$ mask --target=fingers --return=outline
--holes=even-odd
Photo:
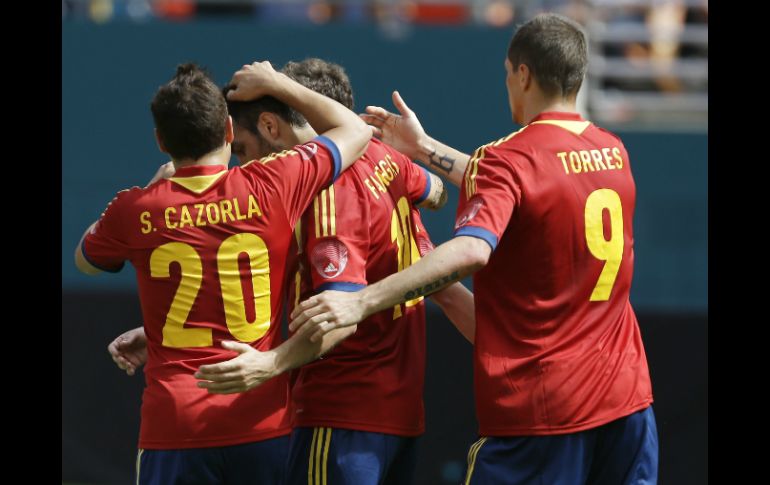
[[[199,368],[195,375],[196,378],[201,378],[200,375],[208,375],[223,374],[235,371],[240,369],[240,366],[238,362],[234,362],[235,359],[215,364],[204,365]]]
[[[139,356],[129,353],[122,353],[121,352],[120,357],[128,362],[134,367],[140,367],[143,363]]]
[[[401,97],[398,91],[394,91],[392,96],[393,102],[396,107],[403,117],[408,117],[414,114]]]
[[[221,383],[229,382],[233,384],[245,384],[243,372],[240,370],[223,373],[208,373],[199,371],[193,376],[202,381],[209,381]]]
[[[385,120],[379,116],[368,114],[359,114],[359,117],[365,122],[370,125],[376,126],[377,127],[381,127],[385,125]]]
[[[113,356],[113,360],[120,369],[125,371],[130,376],[134,375],[137,367],[130,362],[121,356],[119,355],[117,356]]]
[[[320,301],[315,306],[309,307],[300,313],[293,312],[293,318],[289,325],[289,331],[295,332],[304,325],[311,319],[326,312],[325,308]],[[317,319],[314,321],[319,323],[327,318],[323,318],[319,320]],[[300,308],[301,304],[296,308]]]
[[[227,99],[234,101],[245,101],[249,100],[244,91],[240,89],[241,88],[237,85],[227,93]],[[232,79],[235,81],[235,78]]]
[[[385,123],[389,117],[394,116],[398,116],[388,111],[383,108],[376,106],[367,106],[365,109],[366,114],[380,118]]]
[[[108,349],[107,347],[108,352],[114,360],[117,355],[119,355],[118,344],[122,341],[122,337],[119,337],[114,340],[108,344]]]
[[[229,341],[222,341],[221,343],[222,347],[228,350],[236,351],[241,354],[255,350],[249,345],[241,342]]]
[[[380,128],[370,125],[369,126],[372,132],[372,136],[382,139],[383,137],[383,132]]]
[[[207,389],[209,393],[218,394],[232,394],[241,392],[248,390],[246,386],[242,384],[234,384],[231,382],[224,383],[214,382],[202,381],[197,383],[197,387]]]

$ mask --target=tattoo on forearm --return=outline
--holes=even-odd
[[[459,280],[459,272],[456,271],[451,274],[443,277],[422,287],[418,287],[405,293],[403,297],[407,300],[410,300],[433,293],[439,290],[449,283]]]
[[[452,158],[445,154],[441,155],[438,154],[436,149],[434,148],[432,152],[429,156],[430,165],[435,166],[449,174],[452,170],[456,161],[454,158]]]

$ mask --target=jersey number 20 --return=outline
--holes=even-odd
[[[227,327],[231,334],[240,341],[251,342],[260,338],[267,332],[271,321],[269,263],[267,246],[259,236],[251,233],[241,233],[229,237],[222,242],[217,252],[217,266]],[[212,328],[184,328],[185,324],[197,296],[203,277],[201,258],[193,247],[186,243],[172,242],[158,247],[151,253],[150,262],[151,275],[155,278],[170,278],[170,264],[175,261],[181,265],[181,280],[174,297],[163,328],[163,345],[167,347],[203,347],[213,345]],[[238,259],[241,253],[247,253],[251,271],[255,313],[255,322],[248,322],[243,295]]]

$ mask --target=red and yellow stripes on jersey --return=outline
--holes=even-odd
[[[322,190],[315,198],[313,202],[313,206],[315,225],[315,234],[316,238],[320,237],[333,236],[337,235],[336,226],[336,217],[335,194],[334,185],[330,185],[327,189]]]
[[[486,149],[489,147],[496,147],[512,138],[526,128],[526,125],[525,127],[493,142],[491,142],[478,148],[474,153],[469,162],[465,174],[465,186],[466,198],[469,199],[477,192],[476,179],[478,171],[478,165],[480,160],[484,158]]]

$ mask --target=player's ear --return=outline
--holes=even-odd
[[[157,129],[158,128],[154,129],[155,138],[160,151],[163,153],[168,153],[168,151],[165,146]]]
[[[527,90],[531,85],[532,81],[532,77],[531,72],[529,68],[526,64],[519,64],[518,68],[519,80],[522,91]]]
[[[277,116],[273,113],[268,112],[264,112],[259,115],[258,128],[260,133],[266,140],[275,141],[280,137],[280,129]]]
[[[233,122],[232,117],[228,115],[226,122],[225,129],[225,139],[226,143],[230,144],[233,142],[234,138]]]

